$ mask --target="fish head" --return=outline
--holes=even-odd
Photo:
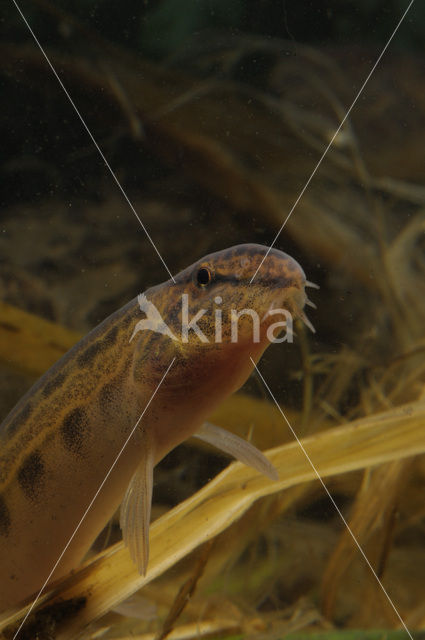
[[[175,278],[147,291],[140,302],[144,315],[138,326],[134,329],[133,336],[143,330],[151,333],[149,351],[157,353],[159,362],[176,358],[175,373],[180,367],[185,369],[185,377],[190,373],[199,380],[199,368],[232,372],[239,371],[240,375],[231,375],[236,381],[231,388],[247,377],[246,372],[252,370],[251,358],[256,362],[271,342],[292,341],[294,319],[300,318],[314,331],[304,312],[304,307],[308,300],[305,289],[309,284],[301,267],[291,256],[279,250],[255,244],[242,244],[207,255],[177,274]]]

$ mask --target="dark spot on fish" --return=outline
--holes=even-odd
[[[105,384],[104,384],[99,393],[99,402],[102,410],[107,412],[117,401],[121,388],[121,384],[119,380],[114,380]]]
[[[42,392],[44,397],[48,397],[58,388],[62,385],[66,378],[66,376],[64,373],[60,373],[46,383],[44,387]]]
[[[5,501],[3,497],[0,494],[0,535],[7,536],[9,535],[11,523],[10,513]]]
[[[111,403],[115,387],[116,386],[111,383],[107,383],[103,385],[104,386],[100,389],[99,396],[99,402],[101,406],[103,409],[108,405]]]
[[[270,291],[275,289],[280,290],[293,286],[294,282],[289,278],[283,275],[278,277],[260,276],[260,274],[257,278],[257,284],[266,287]]]
[[[86,348],[78,357],[77,362],[78,366],[82,368],[90,365],[97,354],[102,351],[103,347],[102,342],[96,342]]]
[[[25,494],[31,499],[36,499],[40,488],[40,485],[44,475],[44,464],[40,452],[35,451],[26,458],[18,473],[18,480],[21,487]]]
[[[0,327],[7,331],[15,333],[19,333],[20,331],[20,329],[13,325],[3,321],[0,321]]]
[[[89,422],[86,411],[78,406],[66,415],[60,428],[64,444],[67,449],[77,455],[81,454],[82,447],[84,442],[85,434],[89,426]]]
[[[139,319],[137,315],[132,316],[134,317],[127,317],[122,320],[122,323],[121,328],[123,329],[127,329],[130,324],[138,320]]]
[[[18,430],[25,422],[30,416],[32,412],[32,407],[30,403],[27,403],[22,409],[11,421],[7,426],[6,430],[9,437],[13,436]]]
[[[167,311],[167,314],[165,320],[171,331],[174,331],[176,326],[177,328],[181,323],[180,318],[181,312],[181,308],[179,304],[175,304],[175,305],[170,307]]]
[[[149,340],[146,351],[149,353],[153,353],[154,352],[158,353],[157,349],[160,347],[165,346],[164,338],[163,334],[154,332],[149,336]],[[167,343],[171,342],[171,339],[165,336]]]
[[[103,339],[102,341],[103,345],[108,346],[108,347],[113,345],[116,341],[118,334],[118,326],[113,326]]]

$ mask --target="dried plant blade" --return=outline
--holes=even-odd
[[[62,583],[46,600],[46,604],[83,597],[86,603],[56,636],[58,640],[75,639],[91,623],[141,587],[160,575],[196,548],[231,525],[259,498],[317,477],[298,444],[294,442],[268,451],[267,456],[279,473],[279,481],[272,482],[240,463],[234,463],[201,490],[153,523],[150,532],[151,555],[147,575],[140,576],[132,563],[127,549],[120,543],[102,553]],[[425,400],[379,414],[303,439],[303,444],[322,478],[384,463],[425,452]],[[0,618],[0,630],[8,624],[19,621],[25,610]]]
[[[9,368],[23,371],[33,376],[41,375],[52,365],[82,337],[79,333],[65,328],[58,324],[44,319],[37,315],[21,310],[14,306],[0,301],[0,361],[5,362]]]
[[[395,505],[403,489],[407,475],[407,466],[410,467],[409,462],[398,460],[377,469],[365,476],[361,487],[351,508],[349,523],[351,529],[375,568],[378,567],[381,554],[385,554],[386,548],[384,542],[388,521],[394,514]],[[339,541],[328,562],[322,581],[322,609],[330,620],[338,594],[357,553],[348,530],[345,529],[341,535]],[[373,588],[380,588],[371,575]],[[377,568],[378,576],[382,572]]]

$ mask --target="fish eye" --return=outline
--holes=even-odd
[[[212,274],[209,268],[205,267],[200,267],[202,268],[199,268],[196,274],[196,284],[201,287],[205,287],[211,282],[212,278]]]

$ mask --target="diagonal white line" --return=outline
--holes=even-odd
[[[69,93],[35,34],[19,6],[15,0],[12,1],[22,18],[29,31],[61,87],[85,129],[100,155],[104,163],[129,206],[142,228],[155,251],[174,283],[176,282],[174,278],[153,240],[123,188],[101,149]]]
[[[255,369],[289,428],[312,468],[314,472],[324,489],[338,514],[368,566],[402,625],[411,640],[413,640],[413,637],[393,602],[370,562],[352,530],[349,525],[331,494],[306,450],[277,401],[269,386],[252,358],[250,358]]]
[[[292,214],[308,187],[310,183],[328,152],[338,134],[346,121],[375,70],[406,16],[412,5],[415,0],[411,0],[385,45],[379,56],[363,83],[353,101],[320,158],[311,174],[293,205],[276,235],[252,277],[250,283],[252,283],[263,263],[278,239],[282,231]]]
[[[34,600],[31,606],[23,619],[12,640],[15,640],[41,595],[72,541],[92,506],[107,480],[139,424],[170,370],[176,358],[174,357],[162,377],[153,393],[142,412],[123,445],[92,499],[68,541]]]

